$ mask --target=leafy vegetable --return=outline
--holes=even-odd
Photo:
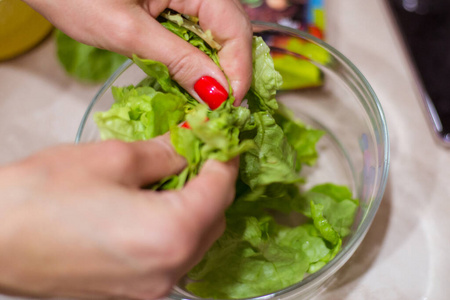
[[[251,88],[246,97],[248,99],[250,110],[258,110],[267,111],[271,113],[279,107],[275,98],[276,92],[282,85],[282,76],[275,70],[273,61],[270,55],[270,50],[261,37],[255,39],[253,46],[253,75]]]
[[[274,117],[278,125],[282,128],[286,138],[296,151],[296,171],[301,171],[301,164],[313,165],[318,157],[318,154],[315,148],[316,144],[323,135],[322,131],[310,128],[298,120],[295,120],[293,115],[294,114],[281,104]]]
[[[274,59],[274,64],[277,70],[282,74],[283,78],[283,84],[282,89],[288,90],[293,89],[299,89],[307,87],[315,87],[323,85],[323,74],[319,68],[310,62],[299,58],[287,55],[277,55]]]
[[[256,133],[252,140],[256,143],[256,147],[243,154],[241,165],[241,179],[253,189],[258,186],[267,185],[276,182],[293,183],[301,180],[294,167],[295,165],[296,154],[295,150],[289,143],[285,136],[281,127],[276,122],[272,115],[265,112],[255,112],[253,117]]]
[[[282,74],[283,82],[281,89],[298,89],[308,87],[315,87],[323,85],[324,74],[312,61],[317,61],[324,65],[329,65],[333,63],[332,59],[327,51],[314,43],[300,39],[286,36],[286,37],[277,38],[276,42],[273,42],[277,45],[281,45],[287,50],[295,54],[296,55],[285,55],[281,53],[277,53],[273,58],[276,69]],[[310,61],[307,59],[313,59]]]
[[[193,33],[199,37],[205,42],[212,48],[217,50],[221,50],[221,45],[214,40],[212,36],[210,31],[204,32],[201,27],[197,23],[198,19],[188,16],[181,15],[173,12],[169,10],[165,10],[165,11],[161,13],[161,16],[174,23],[178,25],[187,29],[188,31]]]
[[[234,99],[231,95],[220,107],[212,111],[205,105],[198,103],[180,86],[170,78],[167,67],[158,62],[133,58],[135,62],[149,77],[136,86],[113,87],[113,95],[116,101],[109,111],[97,113],[95,118],[104,139],[117,138],[127,141],[144,140],[170,131],[172,143],[177,152],[186,158],[188,167],[180,173],[169,177],[151,187],[156,190],[183,188],[184,184],[197,175],[204,162],[212,158],[224,162],[240,154],[240,167],[235,200],[226,213],[227,227],[225,232],[206,254],[200,263],[187,274],[191,280],[185,287],[193,293],[204,298],[246,298],[270,293],[301,281],[305,275],[318,271],[341,250],[342,238],[349,234],[358,204],[347,187],[327,183],[316,186],[305,192],[300,185],[305,179],[298,174],[304,164],[313,165],[317,159],[316,144],[324,132],[309,127],[293,117],[292,113],[285,107],[277,102],[275,96],[282,83],[282,78],[275,68],[268,48],[261,37],[253,37],[253,82],[246,96],[249,108],[232,106]],[[186,20],[171,16],[175,23],[169,21],[162,24],[168,29],[205,52],[218,64],[217,50],[211,47],[194,33],[179,24]],[[305,222],[290,225],[280,224],[275,217],[292,215],[301,215]],[[176,126],[184,121],[188,121],[190,129]]]
[[[104,113],[95,115],[95,120],[100,130],[102,139],[114,138],[118,138],[125,141],[146,140],[164,133],[168,131],[170,127],[176,125],[184,119],[184,106],[187,100],[178,94],[170,94],[157,91],[151,87],[139,87],[135,88],[130,86],[125,88],[113,87],[113,94],[116,101],[109,111]]]
[[[112,75],[118,67],[120,67],[127,59],[127,57],[102,49],[97,48],[83,44],[74,40],[57,29],[55,32],[55,36],[57,51],[57,57],[67,73],[81,81],[95,83],[104,81]]]

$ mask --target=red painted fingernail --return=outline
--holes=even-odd
[[[178,125],[182,128],[191,129],[191,128],[190,124],[186,121],[185,121],[180,124]],[[209,119],[207,116],[205,119],[205,121],[206,123]]]
[[[228,92],[213,78],[209,76],[203,76],[194,84],[194,89],[202,100],[213,110],[219,107],[228,97]]]
[[[180,127],[188,129],[192,129],[191,128],[188,122],[186,121],[182,123]]]

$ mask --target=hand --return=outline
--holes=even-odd
[[[167,65],[174,79],[192,95],[199,98],[194,89],[195,84],[202,76],[208,76],[216,79],[224,88],[228,89],[226,78],[218,67],[202,52],[173,34],[167,30],[154,19],[166,8],[170,8],[181,13],[198,17],[200,24],[204,30],[210,30],[215,40],[221,44],[222,48],[219,52],[220,61],[225,73],[229,78],[238,105],[250,87],[252,67],[251,50],[251,41],[252,33],[250,23],[238,0],[216,0],[212,1],[198,0],[180,0],[176,1],[164,0],[99,0],[95,1],[87,0],[61,0],[57,1],[45,0],[27,0],[25,1],[41,13],[58,28],[73,38],[83,43],[113,51],[128,56],[135,54],[142,58],[157,60]]]
[[[189,182],[182,190],[159,192],[139,188],[180,171],[186,162],[176,154],[166,136],[144,142],[126,143],[118,141],[112,141],[74,146],[61,146],[41,152],[23,161],[0,168],[0,189],[1,193],[0,212],[0,267],[0,292],[21,296],[94,298],[155,299],[166,295],[179,278],[198,262],[206,251],[224,230],[224,210],[232,202],[237,169],[236,161],[225,164],[215,161],[207,161],[198,177]]]

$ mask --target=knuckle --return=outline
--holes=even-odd
[[[128,172],[134,169],[138,162],[138,158],[130,143],[125,142],[117,140],[110,140],[103,142],[101,149],[101,155],[105,157],[112,168],[120,172]]]
[[[68,163],[71,163],[71,159],[67,159],[70,150],[69,146],[65,145],[60,145],[53,148],[41,151],[33,155],[26,158],[20,162],[20,166],[28,172],[29,174],[38,173],[42,176],[48,177],[59,170],[66,169]]]
[[[201,57],[201,53],[196,53],[196,51],[186,51],[186,53],[182,53],[181,55],[177,55],[172,58],[167,64],[169,71],[176,81],[182,83],[187,81],[191,79],[196,76],[197,66],[201,66],[203,65]]]
[[[38,154],[36,154],[29,157],[28,157],[20,162],[19,166],[26,170],[27,172],[31,173],[36,170],[42,170],[43,168],[47,169],[48,168],[48,164],[44,162],[43,158],[42,160],[42,155]]]
[[[122,50],[126,50],[133,46],[136,42],[136,37],[139,32],[138,31],[139,28],[135,20],[127,14],[121,12],[117,12],[114,16],[114,20],[110,20],[115,25],[109,28],[115,28],[108,33],[108,40],[113,41],[114,45],[110,45],[115,48],[117,47]]]
[[[160,161],[165,161],[172,162],[171,166],[175,167],[181,164],[184,164],[185,160],[182,156],[178,154],[170,141],[170,140],[163,136],[162,136],[154,138],[150,142],[158,145],[158,147],[154,147],[154,149],[158,149],[159,150],[156,156],[160,158],[162,160]]]

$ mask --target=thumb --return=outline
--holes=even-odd
[[[213,160],[208,160],[202,168],[198,176],[192,180],[179,192],[182,197],[184,206],[184,211],[190,216],[194,218],[201,228],[207,228],[217,220],[223,214],[225,210],[233,201],[235,194],[235,184],[239,166],[238,157],[225,163]]]

